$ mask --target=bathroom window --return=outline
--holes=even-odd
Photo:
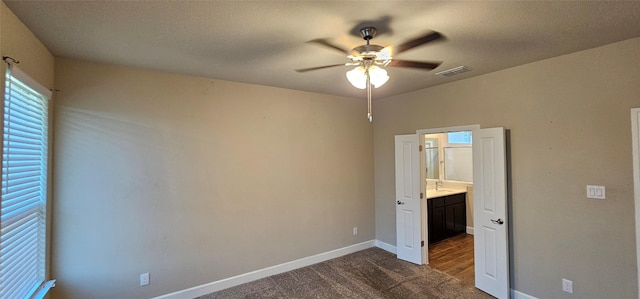
[[[445,180],[452,181],[471,182],[473,181],[472,156],[472,146],[466,146],[464,147],[444,147],[444,166]]]
[[[447,142],[450,144],[464,144],[471,145],[472,141],[472,135],[470,131],[465,131],[461,132],[453,132],[447,133]]]

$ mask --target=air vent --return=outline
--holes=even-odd
[[[436,73],[435,75],[443,77],[448,77],[453,76],[458,74],[467,72],[471,70],[469,67],[463,66],[460,66],[453,68]]]

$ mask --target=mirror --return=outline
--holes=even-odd
[[[463,131],[459,132],[454,132],[435,134],[426,134],[424,140],[425,156],[426,178],[431,180],[465,182],[471,183],[473,180],[471,131]]]
[[[425,138],[425,144],[426,166],[426,179],[439,179],[439,157],[438,138]]]

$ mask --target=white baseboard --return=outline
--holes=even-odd
[[[537,298],[532,296],[521,292],[516,290],[512,289],[512,298],[515,299],[539,299]]]
[[[201,296],[228,288],[256,280],[270,276],[293,270],[311,265],[342,256],[376,246],[378,240],[371,240],[361,243],[352,245],[312,256],[254,271],[224,279],[205,284],[187,289],[156,297],[153,299],[189,299]]]
[[[468,227],[467,225],[466,229],[466,233],[472,235],[474,234],[474,227]]]
[[[396,254],[397,254],[397,250],[395,246],[389,244],[378,240],[375,240],[375,246],[391,253]]]

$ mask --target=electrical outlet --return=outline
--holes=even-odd
[[[150,275],[147,271],[147,273],[140,274],[140,286],[142,286],[149,285],[150,281]]]
[[[562,282],[562,287],[563,291],[569,293],[573,293],[573,283],[571,280],[565,279],[563,277]]]
[[[356,226],[357,227],[353,227],[353,235],[357,235],[358,233],[358,227]]]
[[[587,185],[587,198],[596,199],[606,199],[605,186]]]

